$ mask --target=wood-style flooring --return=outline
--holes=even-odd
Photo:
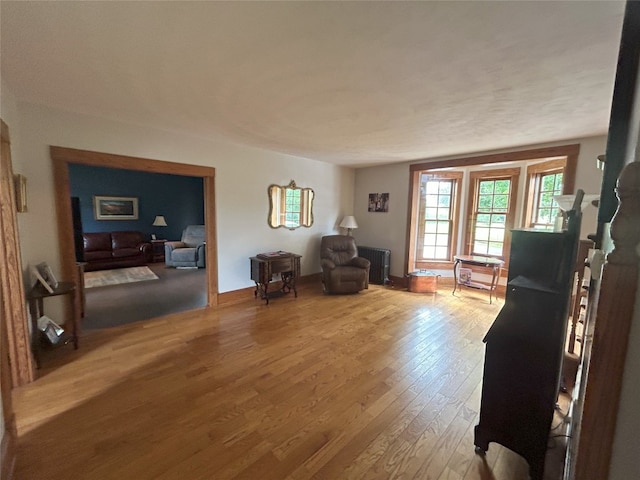
[[[484,349],[482,338],[504,302],[489,305],[486,293],[467,290],[453,297],[447,287],[434,296],[375,286],[356,295],[326,296],[316,284],[301,286],[297,300],[291,295],[274,300],[267,306],[248,292],[246,301],[83,334],[80,350],[64,347],[45,353],[40,379],[13,392],[19,438],[16,480],[123,479],[143,480],[204,479],[350,479],[527,480],[527,463],[514,453],[492,442],[485,458],[474,454],[473,431],[479,412]],[[547,461],[548,479],[558,480],[562,466],[562,438],[550,440],[551,452]]]

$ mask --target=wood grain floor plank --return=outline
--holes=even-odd
[[[528,477],[525,460],[493,443],[484,458],[473,453],[473,428],[478,419],[484,352],[483,337],[501,307],[488,304],[485,292],[465,292],[464,298],[453,296],[446,289],[435,295],[421,295],[375,285],[357,295],[325,296],[317,284],[301,285],[298,298],[287,296],[265,305],[251,296],[242,302],[84,333],[80,350],[62,348],[45,353],[40,379],[13,392],[19,438],[15,480],[120,479],[150,480],[247,479],[275,480],[344,479],[524,480]]]

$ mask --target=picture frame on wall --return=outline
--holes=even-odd
[[[369,193],[368,210],[370,212],[389,212],[389,193]]]
[[[94,196],[94,215],[96,220],[138,220],[138,197],[108,196]]]

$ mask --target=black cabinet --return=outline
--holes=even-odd
[[[490,442],[497,442],[519,454],[528,461],[532,480],[542,480],[548,440],[559,388],[573,277],[573,271],[580,229],[580,213],[569,212],[568,231],[550,232],[531,230],[513,230],[505,303],[485,337],[486,348],[479,424],[475,428],[475,444],[479,453],[487,450]]]

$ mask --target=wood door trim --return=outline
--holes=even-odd
[[[204,201],[204,213],[207,237],[206,251],[207,265],[207,306],[218,306],[217,243],[215,201],[215,168],[165,161],[68,148],[56,146],[50,146],[50,154],[53,164],[53,174],[56,187],[55,191],[61,261],[61,270],[65,278],[74,278],[75,264],[74,245],[71,206],[69,200],[71,196],[68,169],[69,164],[79,164],[157,173],[200,177],[203,178]]]
[[[3,373],[10,372],[10,385],[3,379],[2,384],[3,402],[5,394],[11,395],[6,389],[31,382],[35,378],[33,358],[31,352],[23,274],[18,232],[15,193],[8,126],[2,121],[1,128],[0,181],[2,185],[0,192],[1,197],[0,226],[0,283],[2,308],[0,312],[0,320],[3,324],[2,329],[6,333],[8,356],[2,355]]]

